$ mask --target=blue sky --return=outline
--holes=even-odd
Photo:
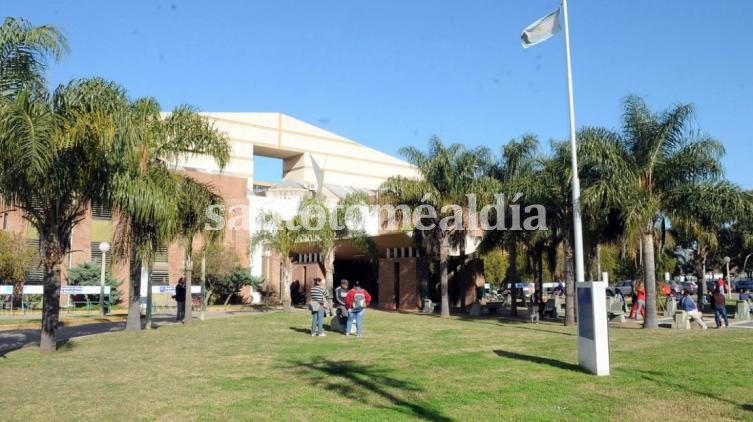
[[[526,133],[535,133],[546,146],[549,139],[567,139],[568,123],[563,34],[528,50],[521,48],[519,38],[522,28],[558,7],[558,0],[382,1],[224,1],[122,2],[5,0],[3,15],[24,17],[36,24],[52,24],[62,29],[70,41],[71,53],[61,64],[50,64],[50,82],[56,84],[78,77],[101,76],[122,83],[133,97],[152,95],[167,109],[186,102],[206,111],[237,111],[282,112],[393,155],[405,144],[423,148],[434,133],[445,141],[488,146],[497,151],[506,141]],[[570,0],[570,19],[577,125],[619,126],[622,99],[629,94],[640,94],[657,111],[679,102],[696,104],[695,127],[724,142],[727,152],[724,161],[729,180],[753,189],[750,173],[753,143],[753,0],[624,1]]]

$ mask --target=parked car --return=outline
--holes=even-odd
[[[746,279],[744,280],[738,280],[734,282],[734,291],[739,292],[744,292],[748,290],[753,291],[753,279]]]
[[[682,289],[686,289],[689,293],[690,294],[696,294],[698,289],[697,285],[695,282],[691,281],[684,281],[679,283]]]
[[[621,281],[617,281],[613,287],[618,290],[624,295],[622,296],[628,297],[632,294],[633,290],[633,281],[631,280],[623,280]]]

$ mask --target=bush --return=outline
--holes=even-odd
[[[69,285],[92,286],[100,286],[101,269],[100,264],[96,262],[86,262],[76,266],[68,271],[67,278]],[[119,303],[121,295],[117,288],[122,284],[122,281],[112,277],[108,269],[106,269],[105,278],[105,285],[111,288],[110,298],[112,306]],[[89,300],[97,302],[99,298],[94,295],[90,295]]]

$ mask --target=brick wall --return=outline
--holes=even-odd
[[[379,260],[379,275],[378,279],[379,289],[378,307],[382,309],[387,309],[414,310],[419,308],[419,287],[417,282],[418,276],[416,262],[416,258],[394,258],[388,259],[384,258]],[[396,267],[399,278],[399,298],[396,297]]]

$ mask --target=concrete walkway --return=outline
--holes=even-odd
[[[125,329],[126,321],[118,321],[114,322],[100,322],[62,327],[57,330],[56,336],[59,346],[72,338],[121,331]],[[26,347],[39,345],[40,335],[40,328],[22,329],[0,331],[0,358],[11,351]],[[206,311],[206,319],[213,319],[244,315],[262,314],[258,311]],[[157,328],[162,326],[179,324],[173,314],[159,314],[152,317],[152,327]],[[198,321],[198,312],[195,311],[193,321]],[[144,322],[142,317],[142,328],[144,328]]]

